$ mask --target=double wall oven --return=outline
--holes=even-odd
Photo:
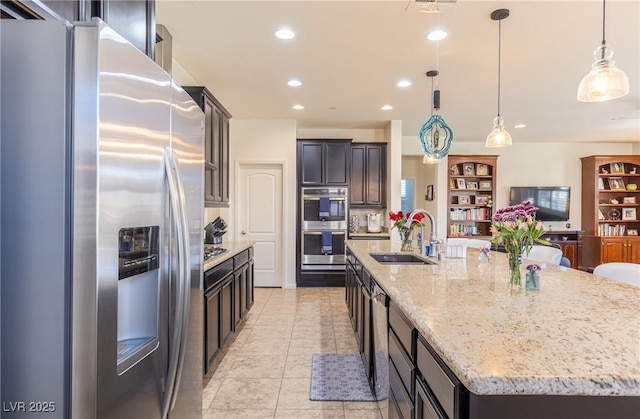
[[[300,255],[301,271],[345,270],[345,241],[347,237],[348,221],[348,187],[302,187],[301,192],[301,238]]]

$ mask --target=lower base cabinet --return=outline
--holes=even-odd
[[[205,272],[205,277],[204,332],[204,374],[206,374],[244,321],[254,301],[254,277],[253,246]]]
[[[425,384],[418,378],[415,382],[415,387],[416,391],[414,396],[415,400],[415,419],[446,419],[446,415],[443,414],[437,403]]]
[[[209,364],[215,357],[221,348],[220,317],[220,311],[221,307],[220,294],[221,287],[216,287],[205,294],[205,313],[206,311],[205,324],[206,334],[204,339],[205,345],[205,372],[208,370]]]
[[[347,305],[349,314],[356,339],[358,348],[365,367],[365,372],[370,385],[374,387],[374,358],[373,337],[371,283],[370,274],[358,264],[354,264],[353,259],[348,256],[345,279],[345,298]]]
[[[228,278],[222,286],[221,295],[221,345],[223,348],[230,338],[234,329],[234,324],[233,301],[234,297],[233,292],[233,275]]]
[[[584,236],[583,241],[583,266],[586,268],[593,268],[598,265],[604,263],[618,262],[631,263],[640,263],[640,237],[620,236],[603,237],[597,236]]]

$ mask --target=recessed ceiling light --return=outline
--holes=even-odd
[[[289,86],[294,87],[298,87],[302,85],[302,83],[300,80],[296,79],[292,79],[287,82],[288,87]]]
[[[427,35],[427,39],[433,41],[438,41],[444,39],[448,36],[448,32],[438,29],[431,32]]]
[[[518,124],[513,127],[515,128],[525,128],[526,126],[526,124]]]
[[[389,105],[383,105],[381,108],[381,110],[389,110],[393,109],[393,106]]]
[[[286,40],[291,39],[295,37],[295,33],[292,30],[288,29],[279,29],[275,34],[276,37],[280,39],[284,39]]]
[[[397,87],[408,87],[412,85],[411,81],[407,80],[401,80],[396,83]]]
[[[303,110],[304,108],[304,106],[300,104],[295,104],[297,105],[293,105],[292,108],[296,110]]]

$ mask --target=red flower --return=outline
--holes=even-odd
[[[390,210],[389,215],[390,220],[395,221],[401,220],[404,216],[402,211],[398,211],[397,213],[391,212]]]
[[[401,211],[396,212],[390,211],[389,214],[389,219],[394,222],[392,228],[399,228],[397,229],[403,228],[407,221],[412,211],[407,212],[406,214]],[[422,225],[422,221],[425,216],[423,213],[418,213],[414,215],[412,222],[412,227],[416,225]]]

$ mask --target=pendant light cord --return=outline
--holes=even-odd
[[[500,114],[500,108],[501,86],[501,21],[503,20],[499,20],[499,44],[498,65],[498,96],[497,101],[498,107],[497,105],[498,110],[497,115],[499,118]]]
[[[605,50],[604,46],[606,45],[605,36],[605,24],[606,18],[605,20],[606,12],[606,0],[603,0],[603,12],[602,14],[603,18],[603,22],[602,27],[603,25],[602,38],[602,47],[603,45],[602,52],[602,59],[606,58],[605,57]]]
[[[434,105],[433,107],[434,101],[434,84],[433,77],[431,77],[431,82],[432,86],[431,91],[432,95],[431,96],[431,101],[430,105],[431,111],[431,116],[433,116],[434,110]]]

